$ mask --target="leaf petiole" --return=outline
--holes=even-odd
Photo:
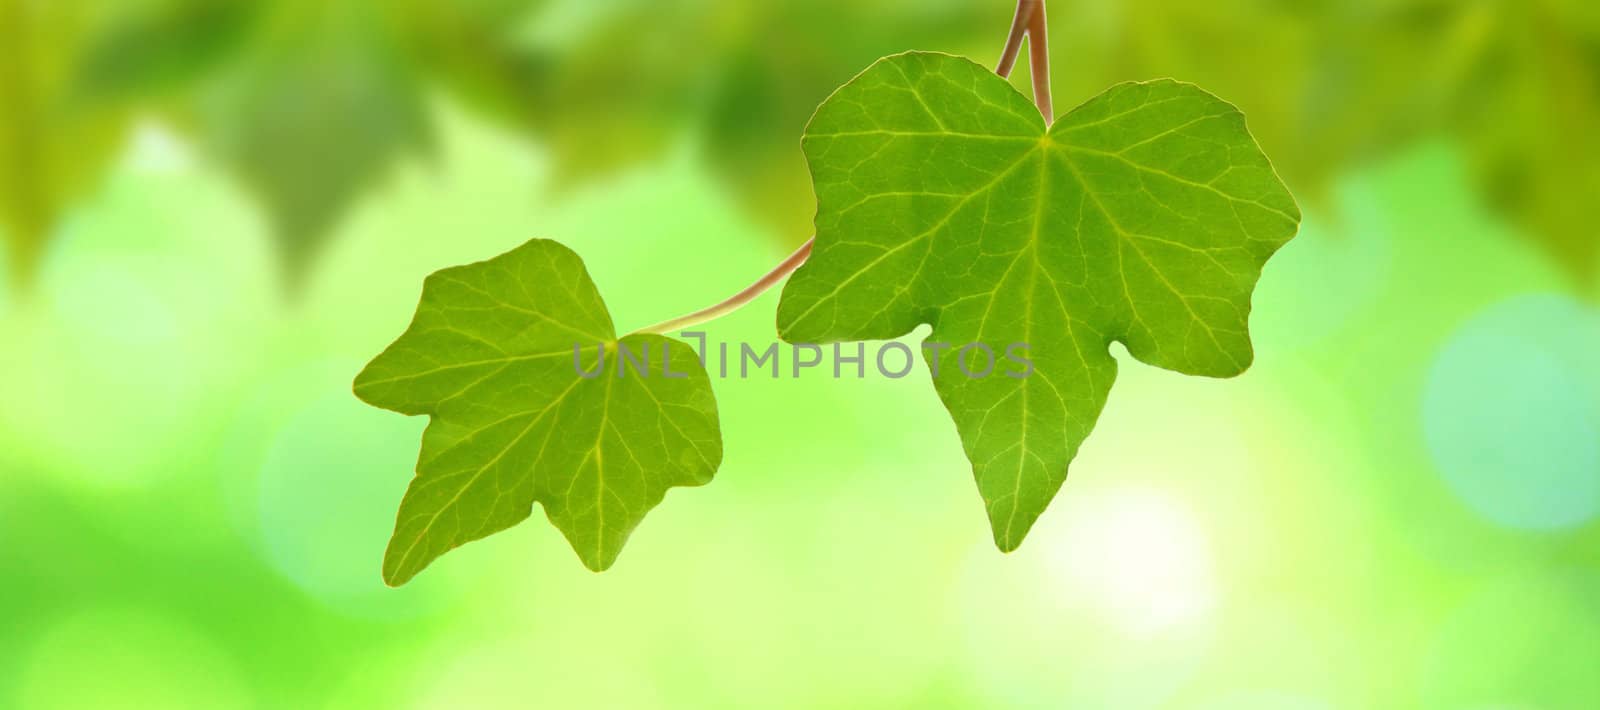
[[[1046,9],[1046,0],[1018,0],[1017,9],[1000,58],[995,70],[996,74],[1002,77],[1009,77],[1016,63],[1024,37],[1029,38],[1029,49],[1030,71],[1036,105],[1047,121],[1053,120],[1053,110],[1050,83]]]
[[[1036,0],[1036,8],[1028,25],[1030,52],[1030,72],[1034,93],[1035,103],[1048,123],[1053,122],[1054,118],[1051,93],[1045,0]]]
[[[633,334],[650,334],[665,335],[722,317],[735,311],[755,299],[785,278],[803,264],[810,255],[815,237],[808,240],[765,275],[741,291],[725,300],[709,307],[638,330]]]

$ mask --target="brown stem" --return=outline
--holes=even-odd
[[[1024,36],[1030,37],[1030,69],[1036,104],[1047,121],[1052,119],[1045,0],[1018,0],[1017,9],[995,73],[1007,78],[1015,66]],[[814,235],[771,271],[743,290],[723,301],[698,311],[637,330],[634,334],[668,334],[724,316],[751,302],[799,268],[810,257],[815,239]]]

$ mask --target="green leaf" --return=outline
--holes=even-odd
[[[586,565],[597,572],[610,567],[635,525],[674,487],[707,484],[722,459],[716,403],[706,374],[691,346],[659,335],[630,335],[618,340],[609,314],[578,256],[555,242],[537,239],[488,261],[442,270],[427,278],[415,319],[403,335],[365,368],[355,381],[355,394],[368,403],[405,414],[430,416],[415,477],[403,500],[382,570],[387,583],[400,586],[449,549],[507,528],[526,518],[537,500]],[[647,374],[618,366],[617,348],[648,354],[652,368]],[[574,346],[582,346],[582,368],[594,377],[580,377]],[[602,343],[607,355],[597,363]]]
[[[956,422],[1001,550],[1015,549],[1054,495],[1107,399],[1117,368],[1107,346],[1118,340],[1140,361],[1187,374],[1226,377],[1245,371],[1253,357],[1246,326],[1251,292],[1266,259],[1297,232],[1299,211],[1234,107],[1189,84],[1167,80],[1117,85],[1046,126],[1036,109],[1003,79],[966,59],[941,54],[910,53],[882,59],[843,87],[819,108],[803,140],[819,201],[815,253],[785,287],[779,309],[780,334],[792,343],[896,338],[925,322],[934,326],[927,342],[956,346],[939,352],[923,347],[937,391]],[[988,377],[968,377],[984,370],[982,350],[954,348],[983,342],[1001,362]],[[1026,344],[1033,372],[1016,363],[1006,366],[1003,352],[1013,344]]]

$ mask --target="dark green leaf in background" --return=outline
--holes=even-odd
[[[303,278],[314,257],[352,206],[379,184],[403,158],[429,154],[433,129],[427,90],[436,84],[480,113],[520,130],[530,130],[538,65],[513,39],[518,21],[543,3],[538,0],[445,1],[301,0],[261,3],[232,0],[155,0],[124,8],[85,58],[80,73],[85,93],[102,101],[143,100],[165,114],[225,167],[260,201],[280,248],[280,261],[291,288]]]
[[[31,281],[47,242],[64,211],[92,190],[120,147],[128,125],[128,113],[120,108],[103,110],[77,101],[73,69],[100,20],[93,4],[0,0],[0,237],[4,238],[16,285]]]
[[[1028,100],[986,68],[949,54],[911,53],[883,59],[834,94],[818,111],[803,139],[819,200],[815,252],[785,287],[779,309],[779,333],[792,343],[899,338],[923,322],[934,325],[928,341],[951,347],[924,351],[940,396],[956,422],[1001,550],[1015,549],[1061,485],[1070,462],[1101,412],[1117,369],[1107,347],[1116,340],[1143,362],[1187,374],[1226,377],[1245,371],[1253,357],[1247,327],[1251,293],[1266,259],[1297,232],[1300,212],[1232,106],[1189,84],[1169,80],[1120,84],[1066,114],[1048,128]],[[1025,344],[1036,369],[1025,377],[1008,376],[979,350],[960,347],[983,343],[996,358],[1014,344]]]
[[[309,261],[349,207],[405,156],[423,154],[430,142],[429,126],[419,87],[406,73],[404,58],[389,35],[366,30],[382,18],[361,5],[333,3],[309,26],[297,26],[278,41],[262,43],[229,67],[227,75],[200,94],[195,109],[206,145],[262,203],[280,245],[281,260],[291,284],[304,275]]]
[[[430,415],[414,479],[403,501],[382,570],[386,582],[400,586],[446,551],[519,523],[538,501],[590,570],[609,568],[633,529],[673,486],[699,486],[709,481],[722,460],[721,440],[714,394],[694,349],[680,342],[656,335],[631,335],[618,340],[609,314],[578,256],[553,241],[535,240],[492,260],[438,271],[426,280],[415,319],[404,334],[366,367],[355,382],[355,394],[372,405],[411,415]],[[652,358],[649,374],[617,369],[618,347]],[[592,379],[580,376],[573,352],[581,344],[584,370],[598,373]],[[601,343],[609,352],[602,364],[596,361]]]

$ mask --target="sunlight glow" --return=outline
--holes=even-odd
[[[1195,623],[1207,616],[1216,603],[1216,581],[1205,533],[1186,504],[1158,491],[1120,490],[1106,494],[1105,499],[1083,508],[1053,559],[1052,570],[1062,586],[1076,590],[1104,612],[1112,624],[1131,636],[1144,637]]]

